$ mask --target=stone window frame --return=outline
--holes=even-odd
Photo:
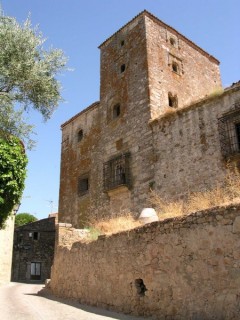
[[[239,101],[234,104],[234,105],[232,109],[228,112],[222,115],[222,117],[218,118],[218,127],[221,152],[224,158],[228,160],[236,156],[240,157],[240,101]]]
[[[130,174],[130,154],[131,153],[127,152],[111,158],[111,159],[104,163],[103,168],[103,181],[104,191],[107,191],[121,186],[125,186],[129,188],[130,188],[131,183]]]
[[[176,74],[180,75],[180,76],[184,74],[183,68],[183,64],[182,59],[178,58],[177,56],[173,55],[170,53],[168,55],[168,64],[171,68],[171,71]]]
[[[85,173],[85,174],[79,176],[78,179],[77,189],[78,193],[79,196],[83,196],[89,193],[90,185],[90,177],[89,179],[90,174],[89,173]]]
[[[108,105],[107,112],[107,123],[108,123],[112,122],[117,121],[121,118],[122,118],[123,114],[123,108],[121,103],[114,99],[115,101],[115,103],[112,103]]]
[[[170,92],[168,92],[168,106],[171,108],[177,108],[178,106],[178,99],[177,94],[174,95]]]
[[[178,36],[174,34],[170,33],[172,32],[167,31],[166,38],[166,42],[169,42],[171,46],[177,49],[180,49],[179,40]]]

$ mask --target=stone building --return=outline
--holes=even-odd
[[[38,281],[43,282],[50,277],[51,267],[53,262],[55,241],[55,217],[51,217],[43,219],[15,228],[14,235],[12,270],[12,281],[21,281],[25,282]]]
[[[0,229],[0,285],[6,283],[10,282],[11,278],[11,277],[12,256],[14,225],[15,219],[15,215],[12,213],[8,218],[3,229]]]
[[[59,212],[59,222],[70,222],[75,227],[80,227],[87,223],[88,218],[91,213],[98,215],[120,213],[128,210],[137,214],[147,205],[151,190],[155,189],[161,196],[175,198],[186,195],[190,190],[195,191],[210,187],[223,179],[226,171],[226,160],[239,152],[240,128],[238,113],[240,97],[240,84],[222,90],[219,67],[219,61],[171,27],[164,23],[147,11],[143,11],[100,45],[101,57],[100,80],[100,101],[96,102],[67,121],[62,126],[62,144]]]

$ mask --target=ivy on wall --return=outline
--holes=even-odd
[[[26,156],[24,148],[21,142],[15,137],[12,136],[7,139],[0,138],[0,229],[4,227],[4,223],[7,218],[11,213],[13,209],[14,205],[19,203],[23,192],[26,175],[27,156]]]

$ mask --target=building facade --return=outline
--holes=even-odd
[[[224,154],[223,145],[235,142],[234,154],[238,152],[238,132],[235,121],[231,119],[232,133],[230,134],[225,120],[222,131],[225,136],[225,143],[219,134],[220,119],[224,119],[225,114],[232,111],[234,120],[238,111],[240,96],[239,83],[225,90],[222,89],[219,67],[219,61],[175,30],[148,12],[143,11],[100,45],[101,57],[100,80],[100,101],[93,104],[66,122],[62,126],[61,178],[60,183],[59,221],[71,223],[75,227],[81,227],[87,224],[90,215],[111,215],[130,211],[139,214],[142,209],[147,206],[151,190],[155,189],[160,195],[171,199],[183,196],[190,191],[195,191],[210,187],[223,179],[226,171],[226,158],[229,154]]]
[[[12,281],[27,282],[36,281],[43,282],[50,277],[51,267],[53,262],[55,242],[55,217],[52,217],[43,219],[15,228],[14,235],[12,270]]]

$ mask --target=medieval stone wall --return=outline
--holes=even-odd
[[[63,124],[62,129],[63,138],[62,143],[59,213],[59,221],[73,224],[76,228],[88,225],[88,221],[92,215],[98,216],[120,214],[131,211],[137,215],[147,203],[151,186],[160,180],[163,174],[167,174],[159,156],[161,150],[170,147],[161,145],[158,152],[155,147],[160,145],[158,138],[157,126],[150,126],[149,121],[161,114],[169,104],[169,93],[178,99],[178,108],[191,101],[198,99],[210,93],[221,85],[218,65],[218,61],[174,30],[147,12],[143,12],[110,37],[100,46],[101,52],[100,85],[100,102],[94,104]],[[110,160],[129,153],[129,181],[128,185],[111,188],[105,188],[104,181],[106,177],[105,164]],[[111,168],[110,178],[114,179],[116,168]],[[175,72],[172,68],[175,61],[179,68]],[[78,191],[86,186],[86,192]],[[169,152],[164,159],[168,161]],[[193,127],[196,120],[193,118]],[[191,162],[191,154],[188,161]]]
[[[185,109],[179,110],[175,113],[171,113],[152,122],[154,146],[155,161],[155,171],[153,185],[158,193],[162,196],[171,199],[179,197],[193,191],[199,191],[208,189],[222,183],[226,174],[228,161],[225,160],[221,152],[220,139],[220,133],[218,127],[218,120],[221,116],[234,109],[240,100],[240,92],[239,87],[230,89],[218,97],[213,97],[208,100],[200,102]]]
[[[76,299],[81,302],[136,315],[155,316],[155,319],[239,319],[240,313],[239,303],[240,271],[240,204],[193,213],[184,217],[157,222],[126,232],[113,235],[88,244],[76,242],[76,232],[69,226],[59,225],[59,234],[58,245],[51,276],[51,288],[54,294],[64,297]]]

